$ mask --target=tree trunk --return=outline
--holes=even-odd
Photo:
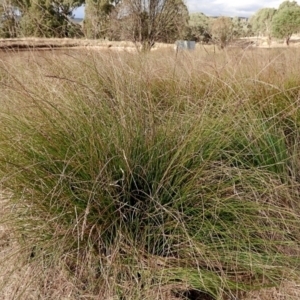
[[[290,37],[289,35],[286,39],[286,45],[289,46],[290,41]]]
[[[142,44],[142,52],[149,52],[154,45],[154,42],[150,40],[145,40],[147,41],[143,41]]]
[[[272,43],[272,39],[271,35],[268,35],[267,43],[269,47],[270,47]]]

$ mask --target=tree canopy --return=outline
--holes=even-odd
[[[16,9],[13,4],[12,1],[8,0],[4,0],[0,1],[0,37],[7,38],[12,37],[16,37],[17,35],[17,16]]]
[[[300,29],[300,7],[296,1],[283,1],[279,6],[277,10],[274,8],[263,8],[256,12],[250,19],[250,23],[252,27],[253,32],[258,35],[268,36],[268,40],[270,43],[272,37],[280,38],[284,38],[287,45],[289,45],[290,39],[293,33],[297,33]]]
[[[213,21],[211,29],[212,34],[214,39],[219,43],[221,48],[225,48],[228,42],[232,39],[234,30],[234,25],[231,18],[222,16]]]
[[[191,13],[193,14],[190,14],[188,25],[189,24],[188,28],[188,32],[187,34],[189,39],[197,41],[206,42],[208,42],[211,38],[211,32],[210,23],[211,21],[209,17],[202,13]]]
[[[185,34],[185,29],[188,24],[188,19],[189,17],[187,8],[182,0],[124,0],[117,5],[116,5],[111,17],[111,35],[115,38],[130,40],[141,45],[143,50],[151,49],[155,42],[172,42],[179,38]]]
[[[109,17],[111,13],[115,7],[116,3],[114,1],[106,0],[85,0],[85,11],[84,30],[85,36],[89,38],[102,38],[106,36],[108,31],[109,21]]]
[[[272,32],[274,36],[280,38],[284,38],[286,42],[287,45],[289,45],[290,39],[293,33],[299,32],[300,28],[300,7],[297,3],[292,5],[286,3],[294,3],[292,2],[286,1],[282,4],[286,4],[280,6],[272,21]]]
[[[186,39],[204,42],[215,40],[223,49],[233,37],[242,37],[254,34],[266,36],[271,43],[271,37],[284,38],[288,46],[291,35],[300,31],[300,7],[296,1],[283,1],[278,8],[263,8],[257,11],[249,20],[238,16],[233,18],[225,17],[213,18],[200,13],[189,14],[184,0],[0,0],[0,36],[5,38],[30,36],[41,37],[77,37],[84,36],[88,38],[107,38],[111,40],[129,40],[141,45],[143,49],[151,49],[155,42],[164,42],[171,43],[178,39]],[[85,5],[85,16],[82,26],[72,21],[74,9]]]
[[[297,1],[292,1],[286,0],[288,1],[285,1],[280,4],[278,9],[279,11],[285,8],[293,8],[298,7],[298,5]]]
[[[264,35],[270,38],[272,33],[272,20],[274,16],[276,13],[276,9],[272,8],[262,8],[253,15],[250,19],[250,23],[252,27],[253,32],[259,35]]]
[[[65,0],[61,1],[55,0],[0,0],[0,36],[3,37],[29,36],[44,37],[63,37],[72,36],[80,34],[80,28],[70,21],[74,9],[82,5],[86,1],[82,0]]]
[[[45,37],[70,37],[77,36],[83,33],[89,38],[99,38],[108,37],[112,39],[125,38],[142,44],[144,48],[151,48],[156,41],[172,42],[177,39],[185,35],[188,23],[189,14],[183,0],[68,0],[0,0],[0,35],[3,37],[26,36]],[[72,22],[73,13],[74,9],[85,4],[85,16],[82,30]],[[18,16],[14,13],[17,12]]]

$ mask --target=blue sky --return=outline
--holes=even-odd
[[[222,15],[227,16],[233,16],[248,17],[252,15],[261,8],[266,7],[278,8],[278,7],[284,0],[275,1],[277,0],[209,0],[211,1],[203,0],[185,0],[186,5],[187,5],[190,12],[202,12],[209,16],[218,16]],[[77,9],[75,13],[76,17],[83,17],[84,13],[84,8],[82,7]],[[300,0],[296,2],[300,4]]]

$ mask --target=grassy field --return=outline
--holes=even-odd
[[[271,299],[269,294],[288,286],[284,293],[292,299],[298,299],[300,240],[300,145],[300,53],[295,49],[235,49],[214,53],[200,48],[190,53],[162,49],[146,54],[110,51],[64,50],[36,52],[0,52],[0,162],[2,202],[1,209],[0,295],[7,299],[199,299],[252,299],[261,292],[261,299]]]

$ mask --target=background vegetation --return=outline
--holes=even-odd
[[[0,169],[5,213],[0,223],[10,229],[10,244],[17,243],[19,251],[8,253],[0,264],[11,263],[2,283],[2,292],[16,271],[29,266],[32,273],[25,272],[13,296],[21,299],[32,286],[40,287],[40,298],[49,299],[68,297],[72,299],[167,299],[205,295],[209,299],[227,299],[233,296],[241,298],[251,290],[278,285],[285,279],[299,280],[300,261],[299,144],[299,53],[293,49],[279,50],[237,51],[216,53],[200,50],[193,53],[175,53],[164,50],[139,55],[126,53],[75,51],[63,52],[7,54],[1,61],[0,78],[1,107],[0,114]]]
[[[250,19],[237,16],[233,18],[222,16],[206,16],[202,13],[189,13],[183,0],[165,0],[161,1],[133,0],[116,1],[108,0],[77,0],[51,1],[41,0],[37,1],[9,0],[1,0],[0,5],[0,37],[6,38],[21,37],[85,37],[91,39],[105,39],[117,41],[130,41],[140,45],[145,50],[151,49],[155,42],[173,43],[179,39],[186,39],[204,43],[216,43],[223,49],[231,40],[243,37],[257,35],[267,36],[269,45],[273,37],[285,39],[288,46],[292,34],[298,32],[300,27],[300,9],[296,1],[284,1],[277,10],[273,8],[264,8],[256,12]],[[85,4],[85,14],[83,22],[79,24],[73,21],[73,10]]]
[[[296,1],[283,1],[277,10],[270,8],[265,8],[260,10],[251,18],[250,23],[252,24],[254,32],[259,35],[267,35],[270,44],[272,37],[284,38],[287,45],[289,45],[290,38],[293,33],[299,32],[300,28],[300,7]]]

